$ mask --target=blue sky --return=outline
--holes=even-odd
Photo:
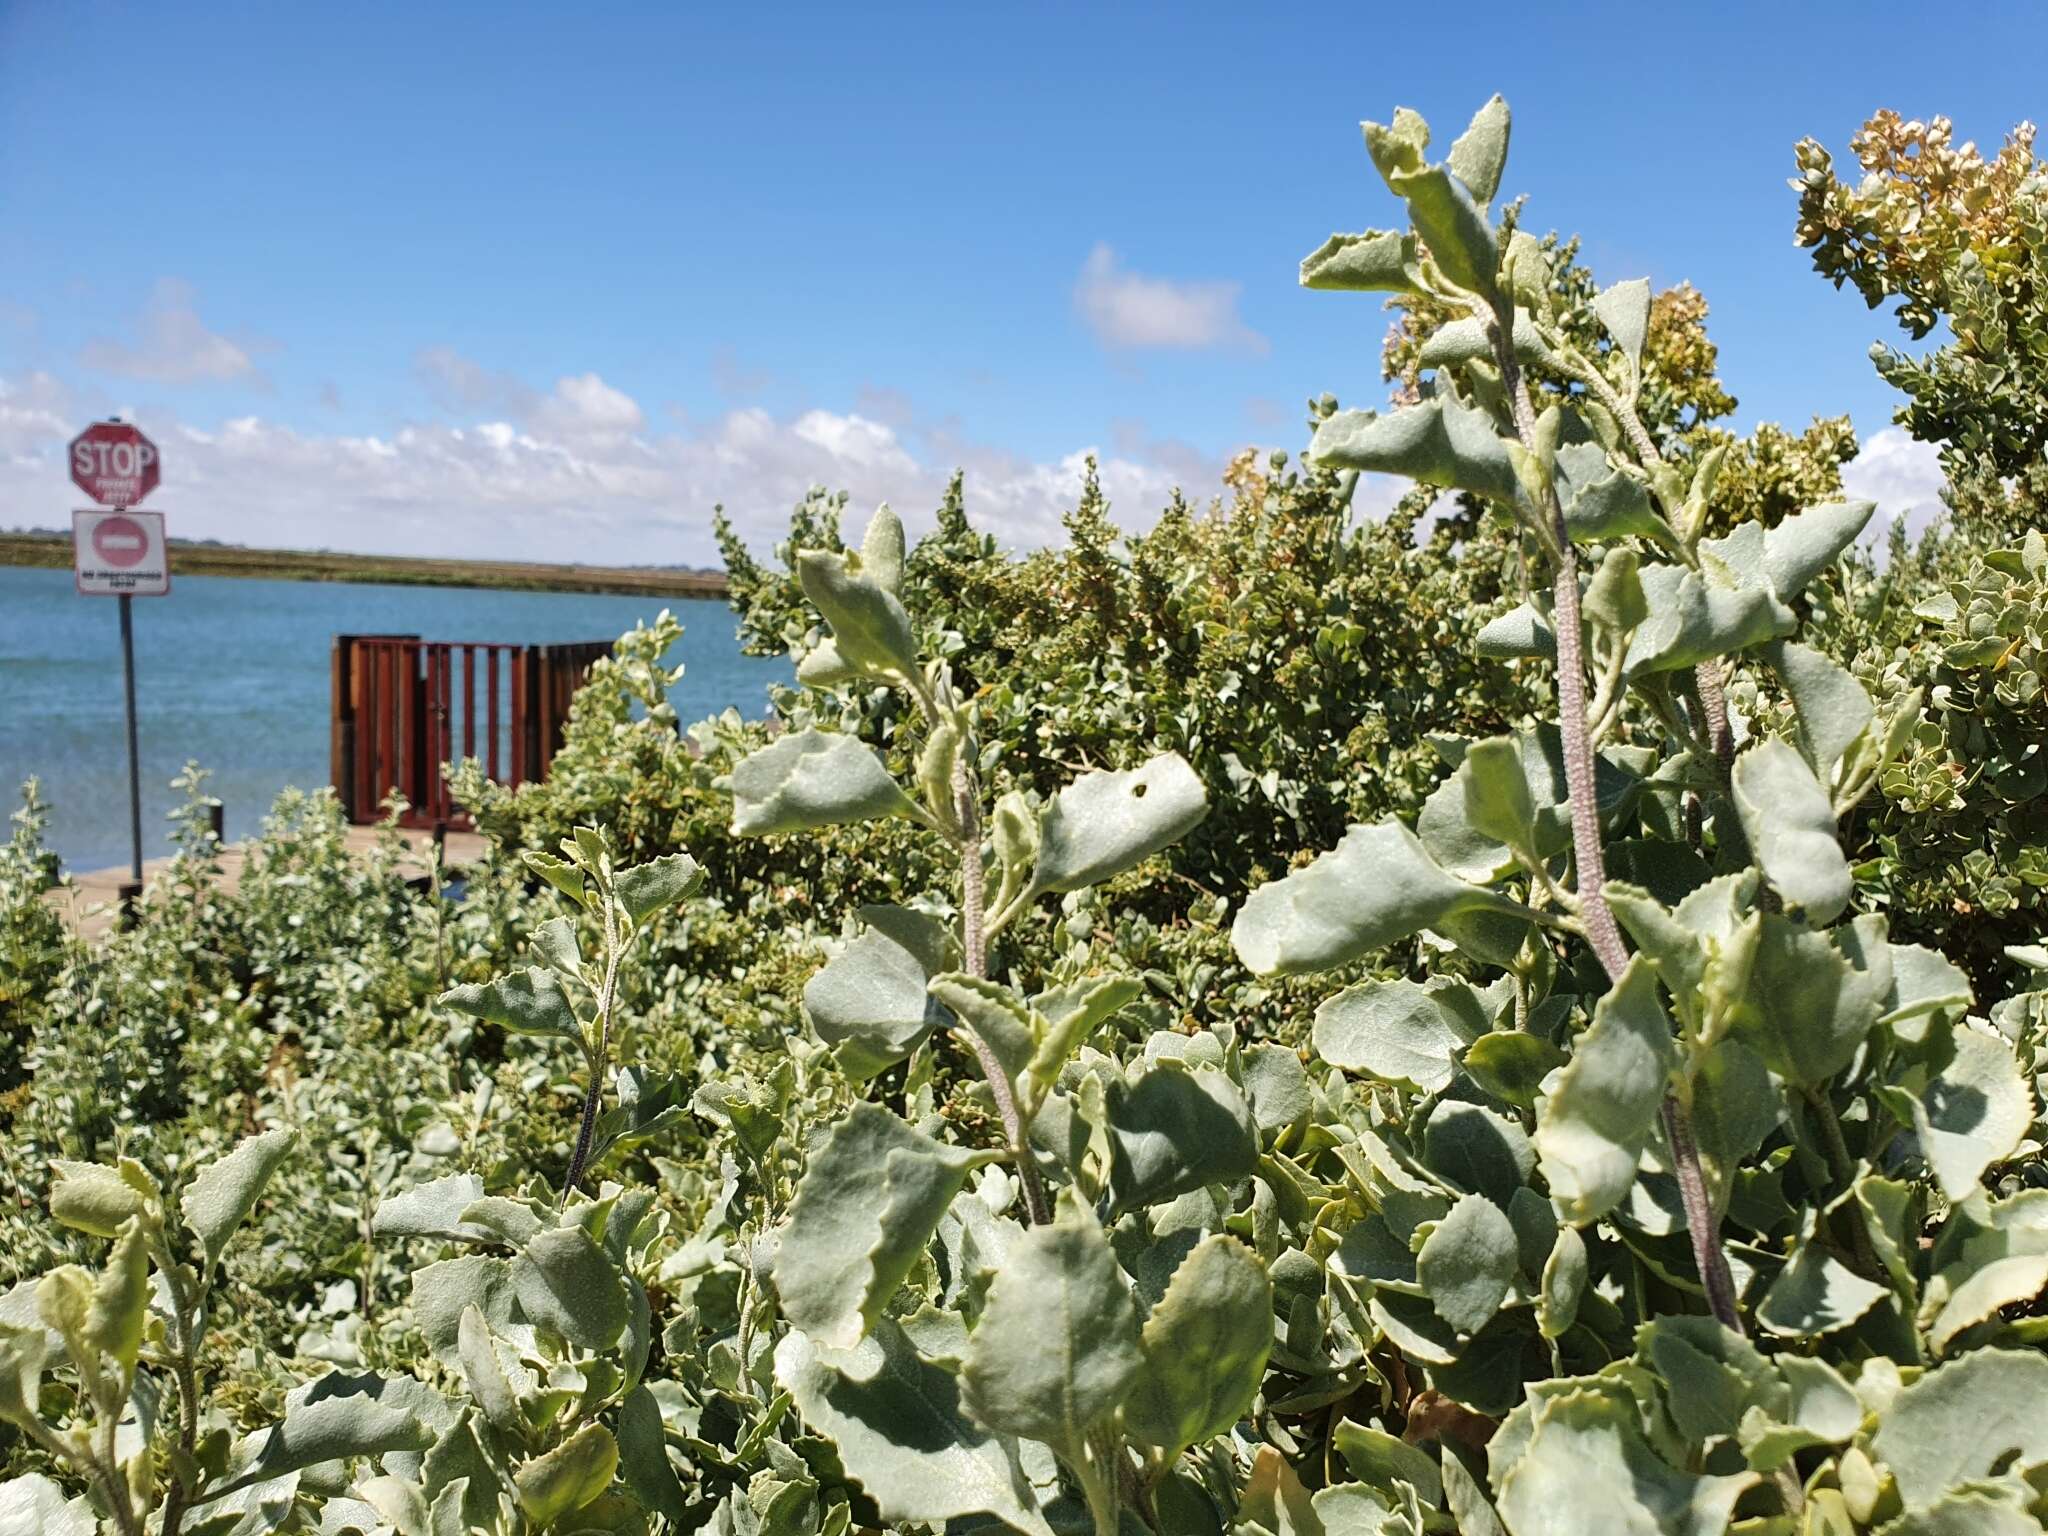
[[[1959,133],[1989,146],[2042,106],[2038,8],[1864,6],[1528,7],[1383,8],[1105,7],[133,6],[0,0],[0,524],[60,524],[70,504],[60,441],[93,414],[132,411],[161,444],[172,530],[274,544],[612,560],[708,560],[708,506],[722,498],[761,540],[812,477],[920,515],[954,463],[970,470],[970,511],[1017,544],[1047,538],[1084,449],[1103,454],[1124,521],[1144,522],[1175,482],[1206,494],[1227,455],[1247,443],[1298,447],[1300,400],[1313,392],[1377,402],[1377,301],[1299,291],[1294,266],[1327,232],[1389,223],[1394,209],[1363,154],[1356,121],[1415,105],[1447,141],[1495,88],[1517,114],[1506,190],[1528,192],[1532,224],[1582,232],[1597,273],[1700,286],[1743,425],[1848,410],[1867,438],[1885,427],[1894,403],[1864,354],[1890,323],[1821,282],[1792,243],[1792,144],[1810,133],[1837,150],[1875,107],[1956,118]],[[1925,495],[1927,458],[1893,441],[1864,468],[1890,496]]]

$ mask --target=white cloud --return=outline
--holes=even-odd
[[[890,427],[857,414],[843,415],[814,408],[798,418],[790,429],[797,438],[837,461],[869,471],[898,475],[915,473],[917,465]]]
[[[218,383],[246,379],[263,382],[249,347],[208,329],[198,314],[194,288],[179,279],[163,278],[157,282],[131,343],[102,337],[87,342],[80,355],[81,364],[95,371],[162,384]]]
[[[1917,534],[1944,511],[1940,495],[1944,482],[1936,445],[1912,439],[1902,427],[1887,426],[1865,440],[1856,459],[1843,467],[1842,475],[1845,493],[1852,498],[1873,500],[1877,505],[1871,529],[1882,530],[1897,516],[1904,515],[1910,532]]]
[[[537,404],[538,397],[533,390],[511,374],[494,371],[442,344],[421,349],[414,358],[414,372],[436,404],[453,414],[465,414],[481,410],[522,418]]]
[[[529,419],[537,430],[572,440],[616,441],[640,430],[645,424],[644,412],[630,396],[606,383],[594,372],[559,379],[553,392],[529,413]]]
[[[36,451],[45,445],[66,443],[71,435],[69,394],[62,384],[48,373],[34,372],[17,381],[0,379],[0,463],[34,464]]]
[[[622,439],[644,428],[646,416],[637,402],[593,372],[560,378],[550,393],[543,395],[510,373],[492,370],[445,345],[422,349],[414,358],[414,371],[436,404],[451,415],[496,414],[545,437],[588,443]]]
[[[815,483],[850,493],[850,521],[886,499],[915,527],[928,527],[954,465],[965,470],[970,517],[1008,545],[1033,546],[1060,538],[1060,517],[1076,500],[1086,448],[1047,462],[1026,459],[928,426],[908,441],[898,428],[864,415],[815,409],[783,417],[754,406],[655,432],[637,401],[592,373],[564,379],[514,418],[462,425],[415,422],[378,436],[325,434],[249,415],[208,430],[191,423],[145,422],[163,452],[164,482],[151,504],[167,511],[173,533],[271,546],[601,563],[716,563],[710,509],[722,502],[746,537],[763,550],[786,530],[788,510]],[[47,375],[0,381],[0,525],[56,525],[71,500],[61,449],[76,425]],[[1147,443],[1103,458],[1101,477],[1119,518],[1132,527],[1149,525],[1178,483],[1198,497],[1215,490],[1222,461],[1162,463]]]
[[[1195,349],[1234,347],[1264,353],[1269,345],[1266,338],[1246,325],[1237,311],[1242,284],[1231,281],[1181,281],[1145,275],[1119,267],[1115,251],[1106,244],[1098,243],[1085,261],[1074,294],[1077,309],[1105,347]]]

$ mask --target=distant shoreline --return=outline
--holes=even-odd
[[[728,594],[724,572],[367,555],[327,552],[258,549],[244,546],[193,543],[173,538],[170,542],[172,575],[217,576],[283,580],[460,587],[576,593],[604,593],[722,599]],[[67,533],[0,533],[0,566],[68,569],[72,562],[71,538]]]

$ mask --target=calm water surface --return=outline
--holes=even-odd
[[[431,640],[541,644],[611,639],[669,606],[686,628],[670,659],[687,667],[670,698],[687,723],[735,706],[751,716],[764,710],[768,683],[790,677],[786,662],[740,655],[734,616],[721,601],[398,586],[308,583],[180,576],[167,597],[134,599],[145,858],[168,852],[169,781],[189,759],[213,771],[206,787],[223,802],[229,839],[251,835],[281,787],[323,787],[329,779],[330,646],[335,633],[416,633]],[[53,810],[49,840],[74,872],[125,864],[128,858],[127,785],[117,601],[76,596],[69,570],[0,568],[0,793],[13,809],[21,782],[36,775]]]

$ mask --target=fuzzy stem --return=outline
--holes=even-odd
[[[1664,464],[1664,457],[1633,406],[1633,394],[1627,399],[1616,391],[1600,369],[1582,355],[1573,350],[1565,357],[1569,367],[1609,408],[1644,468],[1653,471]],[[1696,665],[1695,675],[1707,732],[1724,775],[1734,755],[1734,745],[1729,725],[1721,667],[1718,659],[1710,658]],[[1687,535],[1680,532],[1681,550],[1690,564],[1698,565]],[[1667,514],[1675,514],[1677,509],[1666,507]]]
[[[1557,639],[1560,730],[1571,811],[1579,914],[1587,939],[1611,980],[1618,983],[1628,964],[1628,953],[1605,895],[1604,853],[1598,821],[1593,755],[1587,716],[1582,627],[1576,558],[1569,542],[1562,542],[1558,562],[1558,577],[1555,589],[1555,630]],[[1556,522],[1561,539],[1563,530],[1561,513]]]
[[[1612,982],[1617,984],[1630,961],[1605,893],[1604,856],[1599,825],[1586,694],[1583,629],[1576,559],[1559,501],[1552,487],[1539,510],[1554,541],[1557,564],[1554,611],[1561,735],[1571,810],[1580,913],[1588,942]],[[1661,1108],[1695,1258],[1715,1318],[1739,1335],[1743,1332],[1732,1277],[1720,1244],[1718,1219],[1707,1198],[1704,1177],[1687,1107],[1668,1092]],[[1535,452],[1536,419],[1529,393],[1510,342],[1511,317],[1495,314],[1490,325],[1493,350],[1512,404],[1517,433],[1525,449]]]
[[[615,1004],[618,973],[626,936],[619,931],[608,889],[605,893],[606,972],[598,1001],[598,1039],[589,1056],[588,1082],[581,1113],[578,1135],[560,1194],[563,1209],[584,1176],[593,1145],[599,1104],[602,1096],[604,1068],[608,1057],[610,1019]]]
[[[960,841],[964,967],[968,975],[985,979],[987,972],[985,917],[985,872],[982,854],[982,829],[976,787],[968,766],[965,750],[955,762],[953,780],[956,818],[961,829]],[[978,1032],[963,1025],[961,1032],[968,1038],[994,1099],[1011,1157],[1017,1169],[1030,1225],[1045,1225],[1051,1221],[1051,1210],[1008,1075]]]
[[[1732,1276],[1720,1246],[1717,1216],[1706,1191],[1703,1169],[1689,1114],[1676,1095],[1667,1094],[1662,1107],[1663,1125],[1671,1148],[1673,1167],[1686,1216],[1691,1245],[1711,1311],[1723,1325],[1739,1336],[1745,1332],[1738,1308]]]
[[[199,1411],[196,1364],[199,1342],[194,1332],[198,1320],[166,1242],[160,1238],[154,1255],[172,1296],[171,1364],[179,1395],[179,1448],[188,1461],[196,1450]],[[178,1536],[193,1490],[186,1487],[182,1470],[173,1475],[166,1496],[159,1536]]]
[[[1711,744],[1724,781],[1732,764],[1735,752],[1720,662],[1716,659],[1710,658],[1697,664],[1694,675],[1707,736]]]

